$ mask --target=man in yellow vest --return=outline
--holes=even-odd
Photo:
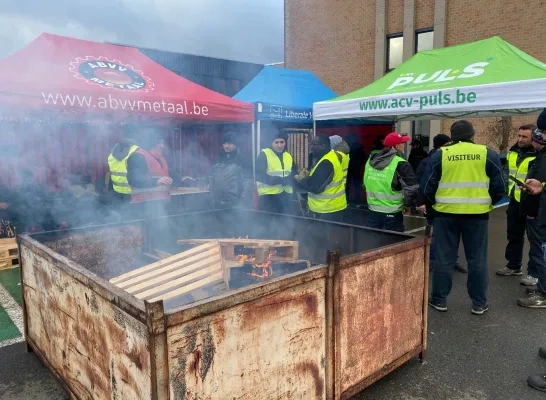
[[[114,202],[118,204],[129,203],[131,199],[131,188],[128,181],[127,174],[127,161],[132,154],[139,149],[135,139],[135,128],[131,127],[128,127],[125,132],[123,137],[119,142],[114,145],[108,158],[108,161],[110,177],[109,187],[111,191]]]
[[[404,232],[404,223],[403,214],[408,211],[418,194],[419,185],[410,164],[402,156],[404,152],[406,143],[410,140],[409,136],[393,132],[386,136],[384,140],[384,148],[381,152],[371,155],[365,167],[363,185],[366,191],[368,207],[368,226],[373,228]]]
[[[287,134],[281,131],[276,131],[272,138],[270,147],[263,149],[258,156],[256,163],[256,175],[259,206],[259,210],[262,211],[281,214],[290,212],[293,189],[293,178],[297,173],[297,167],[293,161],[291,154],[286,151],[286,146],[288,138]]]
[[[347,170],[349,159],[348,155],[331,149],[330,139],[324,135],[320,135],[313,137],[310,143],[311,150],[313,154],[318,160],[307,176],[296,175],[296,180],[299,187],[308,192],[308,204],[309,210],[313,213],[315,218],[339,222],[343,221],[344,210],[347,208],[347,203],[345,191],[345,186],[347,178]]]
[[[443,147],[432,155],[422,181],[424,195],[435,211],[433,226],[436,242],[436,261],[432,274],[432,290],[429,305],[439,311],[447,311],[446,301],[452,286],[452,277],[457,259],[460,237],[462,240],[468,265],[467,289],[472,302],[471,314],[482,315],[488,310],[487,296],[488,284],[487,250],[489,213],[495,204],[503,198],[506,186],[501,164],[497,153],[483,145],[473,144],[475,132],[471,122],[460,120],[451,125],[451,134],[452,144]]]
[[[525,234],[527,223],[525,212],[520,208],[522,189],[507,177],[511,176],[523,182],[526,179],[530,164],[536,157],[536,152],[532,144],[532,134],[536,127],[532,125],[524,125],[519,128],[517,142],[510,150],[507,156],[507,161],[504,172],[507,184],[507,193],[510,199],[507,209],[507,238],[508,242],[505,250],[506,266],[496,271],[496,274],[502,276],[520,276],[523,274],[522,269],[522,260]],[[529,260],[528,275],[534,276],[533,263],[531,256]],[[521,283],[534,283],[531,279],[524,278]]]

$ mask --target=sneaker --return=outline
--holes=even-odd
[[[447,310],[447,306],[445,302],[444,303],[435,301],[433,300],[429,300],[428,304],[432,307],[438,311],[442,312],[446,312]]]
[[[489,307],[486,303],[485,305],[481,306],[473,306],[471,310],[471,313],[475,315],[481,315],[488,311]]]
[[[522,269],[521,268],[517,269],[511,269],[507,267],[503,267],[505,268],[498,269],[496,272],[497,275],[502,276],[519,276],[523,275]]]
[[[525,278],[521,279],[520,284],[526,286],[533,286],[537,285],[538,281],[538,279],[533,277],[529,275],[528,274]]]
[[[538,286],[530,286],[525,288],[525,293],[529,295],[532,295],[536,293],[537,287]]]
[[[463,273],[467,273],[468,271],[468,269],[460,264],[460,263],[457,262],[455,266],[455,269],[460,272]]]
[[[532,375],[528,377],[528,382],[527,380],[528,385],[537,390],[541,391],[546,392],[546,375],[538,374],[536,375]]]
[[[538,293],[534,293],[536,294],[530,296],[526,298],[521,298],[517,300],[517,304],[520,306],[528,308],[546,308],[546,296],[543,295]]]
[[[539,350],[539,356],[542,358],[546,359],[546,347],[540,347]]]

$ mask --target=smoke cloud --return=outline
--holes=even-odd
[[[284,57],[284,16],[283,0],[244,1],[238,0],[197,0],[189,1],[167,0],[95,0],[91,2],[80,0],[3,0],[0,15],[0,57],[4,57],[21,48],[44,32],[90,40],[116,42],[121,44],[257,63],[283,62]]]

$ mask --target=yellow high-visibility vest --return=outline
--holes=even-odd
[[[441,177],[435,199],[434,209],[439,212],[453,214],[483,214],[489,212],[493,209],[492,203],[489,193],[490,180],[486,173],[487,153],[487,146],[464,142],[458,143],[441,149],[442,154],[441,167]]]
[[[369,159],[365,167],[364,178],[364,185],[366,189],[367,199],[369,210],[386,214],[391,214],[403,211],[404,207],[404,199],[403,190],[398,191],[392,190],[392,182],[396,172],[399,163],[405,161],[402,157],[395,155],[388,165],[384,169],[380,170],[372,167]]]
[[[283,152],[283,166],[279,158],[272,149],[268,148],[261,151],[266,155],[267,163],[267,175],[284,178],[289,177],[292,172],[293,162],[292,156],[287,152]],[[258,181],[257,184],[258,195],[267,195],[280,194],[284,192],[293,193],[293,189],[292,186],[283,186],[282,184],[276,185],[269,185]]]
[[[340,155],[342,159],[341,166],[342,164],[342,170],[344,174],[344,181],[343,185],[346,185],[348,170],[349,163],[350,159],[350,156],[349,155],[339,151],[336,151],[336,153]]]
[[[323,156],[311,171],[309,176],[312,176],[319,164],[325,160],[331,161],[334,169],[334,174],[331,182],[321,194],[308,193],[308,206],[311,211],[320,214],[331,213],[343,210],[347,208],[347,204],[345,192],[345,184],[347,173],[343,171],[343,167],[337,152],[332,150]]]
[[[536,156],[530,156],[523,159],[519,166],[517,165],[518,153],[514,151],[510,151],[507,156],[507,159],[509,171],[509,175],[513,177],[522,181],[525,181],[528,171],[530,162],[535,160]],[[518,202],[520,202],[521,196],[521,191],[520,187],[515,184],[512,180],[508,180],[508,193],[510,196],[513,188],[515,193],[513,193],[514,199]]]
[[[131,154],[140,148],[136,145],[132,145],[129,150],[128,154],[121,160],[116,159],[111,153],[108,158],[108,162],[110,170],[110,178],[112,181],[114,191],[121,194],[131,194],[132,192],[131,188],[128,181],[127,174],[127,161]]]

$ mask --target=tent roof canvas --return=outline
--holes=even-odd
[[[432,119],[467,117],[503,116],[536,113],[546,105],[546,65],[498,37],[492,37],[487,39],[455,46],[419,52],[388,74],[367,86],[329,101],[314,103],[314,118],[320,120],[355,118],[383,118],[387,120]]]
[[[8,115],[17,111],[64,110],[80,119],[82,114],[102,115],[111,118],[125,115],[206,121],[239,122],[251,122],[255,119],[253,105],[236,100],[205,88],[179,76],[150,59],[134,48],[75,39],[44,33],[20,51],[0,60],[0,72],[3,81],[0,93],[0,114]]]
[[[243,102],[259,103],[257,107],[257,119],[290,120],[301,122],[312,122],[312,106],[314,102],[330,99],[336,97],[336,93],[329,88],[313,73],[309,71],[289,69],[272,66],[265,66],[258,75],[233,97]]]

